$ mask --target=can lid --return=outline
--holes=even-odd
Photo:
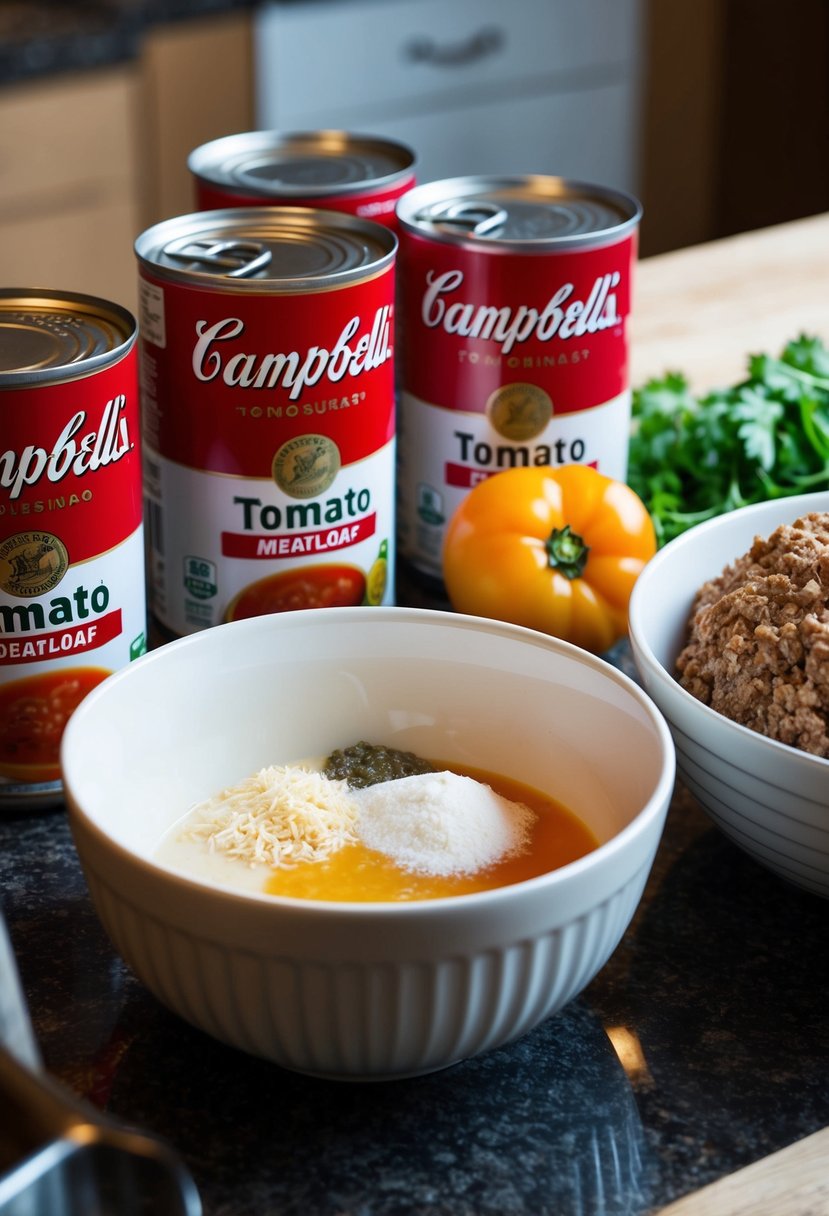
[[[291,207],[268,208],[254,207],[202,212],[163,221],[140,235],[134,248],[141,263],[167,278],[204,286],[223,279],[234,291],[287,293],[320,290],[358,280],[391,264],[397,247],[396,237],[387,227],[343,213]]]
[[[481,246],[497,245],[529,251],[595,246],[621,237],[638,224],[643,208],[633,196],[605,187],[554,177],[539,175],[515,178],[458,178],[428,183],[410,190],[397,204],[398,219],[408,229],[443,241]]]
[[[22,289],[1,289],[0,294],[0,389],[39,383],[55,383],[83,375],[118,361],[135,341],[136,323],[132,315],[119,305],[86,295]]]
[[[334,130],[312,132],[283,133],[276,131],[246,132],[221,138],[196,148],[188,158],[188,165],[193,175],[209,182],[260,196],[286,199],[319,197],[321,202],[329,194],[354,192],[371,187],[381,188],[413,169],[415,154],[405,145],[389,140]]]

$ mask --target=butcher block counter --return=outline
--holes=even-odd
[[[520,1041],[429,1077],[355,1086],[307,1079],[224,1047],[165,1011],[113,953],[91,906],[62,810],[0,816],[0,889],[3,909],[44,1060],[51,1073],[109,1113],[169,1140],[190,1168],[208,1216],[646,1216],[677,1202],[677,1216],[772,1212],[792,1216],[829,1212],[820,1177],[826,1162],[825,1137],[814,1137],[829,1121],[829,1020],[826,1015],[827,902],[790,887],[742,854],[714,828],[686,790],[678,786],[642,905],[610,962],[577,1000]],[[778,350],[802,331],[829,339],[829,215],[655,258],[639,265],[633,334],[633,382],[680,369],[698,390],[740,378],[749,353]],[[631,673],[626,645],[608,657]]]
[[[829,213],[673,252],[642,261],[635,286],[631,354],[631,381],[636,386],[671,369],[685,372],[697,392],[736,382],[746,374],[748,356],[757,353],[779,354],[785,342],[803,333],[819,336],[829,345]]]

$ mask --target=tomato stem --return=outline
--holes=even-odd
[[[549,565],[571,580],[581,576],[585,567],[590,549],[579,534],[573,533],[569,524],[562,528],[553,530],[545,543]]]

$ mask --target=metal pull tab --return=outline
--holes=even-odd
[[[437,224],[466,229],[476,236],[486,236],[502,226],[508,220],[508,211],[494,203],[483,200],[470,201],[466,200],[457,200],[435,205],[425,210],[416,218]]]
[[[184,237],[172,242],[164,250],[164,254],[172,259],[184,262],[196,262],[208,268],[235,278],[250,277],[268,265],[271,260],[271,252],[262,244],[253,241],[194,239]]]

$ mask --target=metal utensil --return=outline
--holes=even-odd
[[[0,1216],[128,1216],[202,1216],[202,1207],[193,1179],[172,1149],[157,1138],[129,1129],[86,1104],[43,1071],[6,928],[0,914]]]

